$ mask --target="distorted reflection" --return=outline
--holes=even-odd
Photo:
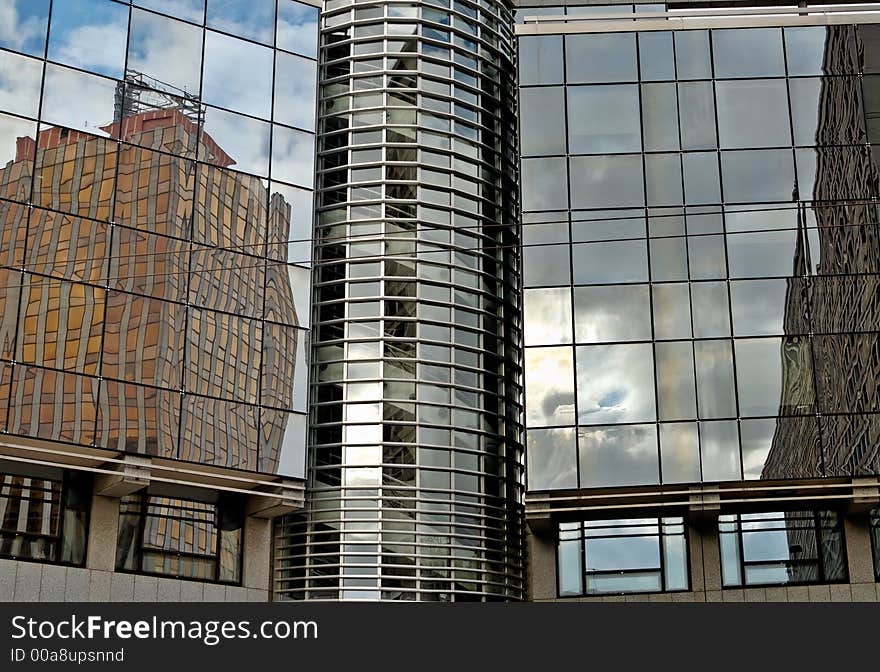
[[[0,259],[27,272],[4,272],[0,308],[3,357],[18,363],[3,367],[2,403],[11,405],[7,432],[235,468],[304,475],[307,348],[308,303],[312,198],[313,112],[297,116],[280,104],[279,111],[306,129],[287,142],[291,128],[277,134],[274,168],[280,179],[299,183],[302,188],[267,183],[238,170],[268,176],[271,124],[204,105],[198,98],[202,37],[200,28],[133,7],[127,72],[98,55],[124,53],[124,47],[104,49],[128,29],[116,20],[121,5],[80,1],[55,4],[50,57],[81,69],[46,65],[39,136],[34,123],[0,114],[0,148],[9,162],[0,164]],[[0,56],[0,109],[36,117],[38,62],[7,52]],[[214,102],[271,117],[267,102],[256,109],[211,75],[206,91]],[[165,6],[157,1],[150,8],[197,20],[198,4]],[[309,72],[315,87],[316,68],[312,61],[301,70],[296,86],[306,100]],[[238,52],[208,48],[209,70]],[[270,58],[257,70],[271,73],[272,50],[252,46]],[[10,14],[17,22],[22,15],[19,4],[8,3]],[[34,182],[31,208],[25,207],[31,174]],[[267,100],[273,89],[271,78],[264,80]],[[119,77],[117,82],[82,70]]]
[[[723,582],[725,586],[798,584],[846,581],[847,565],[843,544],[842,524],[836,511],[799,511],[752,513],[736,515],[722,515],[719,519],[719,532]]]
[[[181,92],[191,95],[198,95],[201,72],[203,32],[197,27],[133,8],[131,12],[131,24],[129,36],[127,70],[140,72]]]

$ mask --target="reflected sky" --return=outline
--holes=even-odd
[[[659,483],[656,425],[635,425],[633,426],[584,428],[578,430],[578,444],[581,481],[581,487],[596,487]]]
[[[0,109],[36,119],[39,107],[39,101],[42,76],[42,62],[7,52],[0,52]]]
[[[36,56],[42,56],[44,52],[49,12],[49,0],[0,0],[0,46]]]
[[[121,78],[124,68],[129,9],[124,6],[113,2],[90,0],[66,0],[62,2],[55,2],[52,11],[52,24],[48,53],[49,59],[115,78]]]
[[[573,352],[569,346],[560,348],[528,348],[525,353],[526,399],[526,425],[533,427],[552,425],[574,425],[575,412],[574,403],[574,375]]]
[[[647,344],[584,346],[577,347],[578,422],[582,424],[602,424],[652,421],[656,418],[654,392],[653,359],[651,346]]]

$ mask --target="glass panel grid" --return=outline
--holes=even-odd
[[[878,97],[870,74],[875,25],[825,27],[748,28],[641,33],[629,52],[630,33],[616,34],[613,46],[605,34],[521,36],[529,45],[520,65],[520,100],[539,100],[543,91],[565,96],[565,123],[553,125],[554,141],[522,146],[524,287],[528,296],[553,296],[559,311],[527,300],[523,314],[528,333],[542,335],[526,342],[526,361],[539,362],[549,353],[574,362],[573,383],[556,378],[549,385],[538,366],[525,369],[527,428],[548,427],[577,434],[578,486],[561,477],[551,488],[817,477],[880,472],[869,434],[879,425],[878,368],[872,348],[878,334],[876,239],[880,218],[875,205],[879,184],[871,124]],[[645,360],[627,357],[625,366],[603,356],[604,372],[586,368],[594,360],[580,353],[613,351],[633,342],[661,341]],[[618,64],[603,71],[567,70],[577,52],[620,53]],[[537,107],[523,104],[520,121],[525,135],[551,132]],[[619,91],[639,94],[604,115],[603,97]],[[566,67],[536,68],[537,56],[558,51]],[[651,399],[655,418],[640,411],[637,399]],[[647,422],[655,422],[657,440],[645,441]],[[607,406],[615,415],[593,413]],[[542,412],[565,407],[569,414]],[[569,307],[572,327],[563,327]]]

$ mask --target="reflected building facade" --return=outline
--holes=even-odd
[[[122,599],[220,599],[268,599],[271,589],[270,552],[273,517],[301,507],[304,493],[311,252],[318,8],[297,2],[228,3],[85,0],[57,3],[4,0],[0,6],[14,24],[0,35],[0,285],[3,447],[0,451],[0,550],[18,592],[20,579],[36,572],[53,599]],[[67,583],[50,587],[57,570],[31,561],[67,565]]]
[[[531,598],[540,599],[677,592],[686,600],[724,599],[745,588],[757,599],[787,599],[807,584],[861,585],[873,595],[875,577],[857,573],[868,547],[867,509],[876,504],[880,372],[877,351],[878,167],[875,159],[877,86],[876,17],[869,8],[852,23],[831,9],[831,26],[817,25],[817,12],[753,21],[746,15],[718,24],[712,9],[647,4],[608,6],[520,7],[518,21],[524,261],[525,406]],[[679,515],[687,527],[685,548],[668,546]]]

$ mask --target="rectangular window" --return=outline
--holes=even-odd
[[[0,557],[80,566],[84,565],[91,489],[89,476],[79,473],[69,472],[57,480],[0,473]]]
[[[240,498],[232,496],[221,496],[217,504],[143,494],[138,494],[122,498],[120,502],[120,516],[116,566],[117,570],[239,585],[241,579],[244,506]]]
[[[688,561],[684,522],[680,517],[586,521],[560,524],[558,530],[558,589],[561,596],[681,591],[689,589]]]
[[[847,581],[847,564],[840,516],[835,511],[825,510],[795,511],[734,514],[719,516],[719,527],[723,585],[727,587],[761,585],[789,585],[843,582]]]

